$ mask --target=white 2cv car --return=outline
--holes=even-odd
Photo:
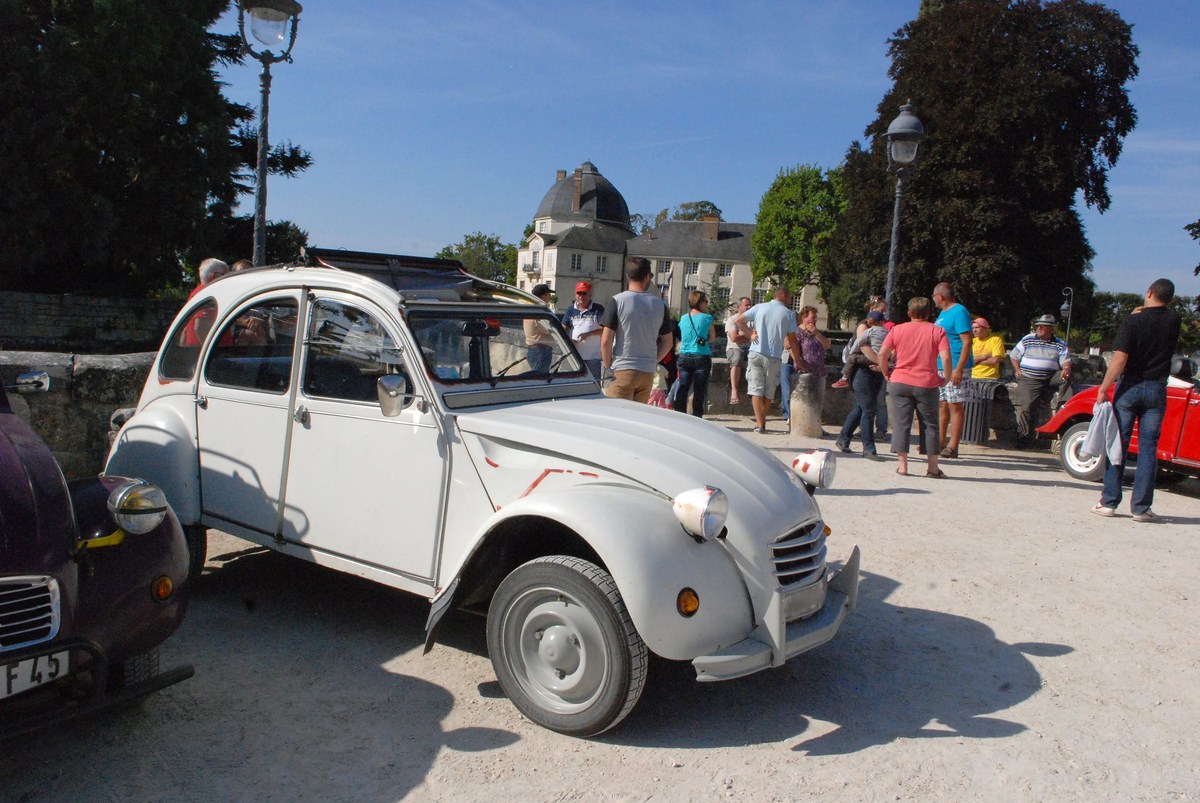
[[[439,619],[451,606],[487,612],[487,645],[500,685],[529,719],[564,734],[594,736],[621,721],[638,701],[646,679],[648,653],[692,663],[700,681],[727,680],[778,665],[831,639],[857,600],[859,551],[855,546],[839,571],[826,563],[827,526],[811,493],[832,479],[833,459],[826,451],[799,456],[791,469],[763,449],[709,421],[603,396],[549,309],[518,289],[472,277],[453,261],[309,249],[306,266],[269,267],[233,273],[202,287],[184,307],[166,337],[134,413],[114,442],[105,472],[146,478],[162,488],[190,538],[196,571],[202,564],[208,527],[431,599],[425,649],[432,644]],[[529,350],[525,334],[535,327],[554,337],[550,360]]]

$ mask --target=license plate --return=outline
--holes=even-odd
[[[11,662],[0,665],[0,699],[11,697],[67,675],[69,671],[69,650]]]

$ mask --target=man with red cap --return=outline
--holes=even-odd
[[[601,332],[600,321],[605,308],[592,300],[592,285],[585,281],[579,281],[575,288],[575,300],[563,315],[562,324],[595,379],[600,380],[602,367],[601,354]]]

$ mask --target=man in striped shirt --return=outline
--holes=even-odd
[[[1034,322],[1034,332],[1024,337],[1012,351],[1010,356],[1017,380],[1016,400],[1017,412],[1018,446],[1028,446],[1036,436],[1033,418],[1034,410],[1043,400],[1048,402],[1061,383],[1068,383],[1071,372],[1071,363],[1067,343],[1053,335],[1057,320],[1051,315],[1046,314]]]

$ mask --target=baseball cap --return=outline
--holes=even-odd
[[[973,324],[983,328],[991,329],[990,324],[986,318],[981,317],[977,317],[973,322]]]
[[[575,287],[575,292],[578,293],[582,292],[589,293],[592,291],[592,285],[585,281],[579,281]]]
[[[540,283],[532,287],[531,294],[539,298],[545,295],[551,294],[552,292],[549,286],[544,283]]]
[[[871,310],[867,316],[868,320],[876,323],[880,322],[885,318],[882,312],[878,310]]]

